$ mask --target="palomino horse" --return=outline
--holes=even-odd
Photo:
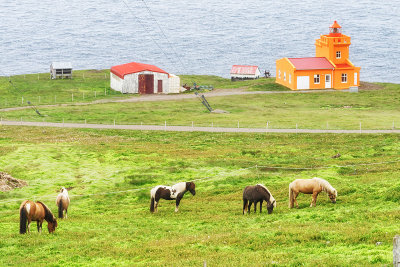
[[[28,232],[30,232],[30,225],[31,221],[37,221],[37,226],[38,232],[42,232],[42,225],[44,219],[48,222],[48,229],[49,233],[53,233],[57,227],[57,223],[56,219],[47,206],[41,202],[35,202],[27,200],[21,204],[20,209],[20,234],[25,234],[28,228]]]
[[[171,186],[166,186],[160,185],[153,188],[150,193],[151,193],[151,200],[150,211],[153,212],[157,212],[158,203],[161,198],[168,200],[176,200],[176,205],[175,212],[178,212],[179,205],[181,200],[186,192],[188,191],[194,196],[196,192],[195,191],[195,184],[192,182],[181,182]]]
[[[316,206],[316,201],[318,194],[322,191],[327,192],[332,203],[336,203],[337,191],[331,186],[329,182],[325,180],[320,178],[315,177],[311,179],[297,179],[289,184],[289,208],[293,208],[295,202],[298,209],[298,204],[296,200],[297,197],[300,192],[306,194],[312,194],[312,199],[310,207]]]
[[[251,206],[254,202],[254,211],[256,214],[257,203],[260,202],[260,214],[262,211],[262,205],[264,200],[266,201],[267,205],[268,214],[272,213],[274,207],[276,207],[276,201],[270,192],[265,186],[261,184],[258,184],[254,186],[246,186],[243,192],[243,215],[246,211],[246,207],[248,209],[248,213],[250,213]]]
[[[68,207],[70,203],[70,198],[69,200],[68,192],[66,188],[62,187],[59,194],[56,199],[56,204],[58,208],[58,218],[63,218],[63,212],[65,209],[65,217],[67,220],[67,215]]]

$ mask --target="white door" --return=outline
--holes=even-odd
[[[357,85],[357,80],[358,76],[357,78],[357,73],[354,73],[354,85]]]
[[[311,88],[309,86],[309,80],[310,80],[309,76],[298,76],[297,79],[297,89],[307,89]]]
[[[325,88],[332,88],[331,83],[331,76],[330,74],[326,74],[325,77]]]

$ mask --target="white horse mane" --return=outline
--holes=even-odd
[[[323,191],[331,194],[335,194],[335,197],[337,197],[337,192],[335,188],[333,188],[329,182],[321,178],[316,177],[312,178],[317,181],[322,188]]]
[[[256,184],[264,188],[270,195],[270,202],[274,204],[273,205],[276,209],[276,201],[272,194],[271,193],[265,185],[261,184]]]

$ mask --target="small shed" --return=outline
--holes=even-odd
[[[72,64],[69,62],[52,62],[50,66],[50,75],[51,79],[55,79],[59,78],[63,79],[64,78],[72,78]]]
[[[232,81],[239,80],[257,79],[260,77],[260,73],[261,74],[259,69],[258,66],[244,65],[233,65],[230,72],[231,78]]]
[[[172,74],[169,74],[169,89],[168,93],[179,93],[185,90],[187,90],[180,86],[180,77],[176,75]]]
[[[170,74],[163,70],[153,65],[133,62],[120,65],[112,66],[110,70],[110,85],[111,89],[124,93],[154,94],[155,93],[169,93],[169,88],[170,82],[169,80]]]

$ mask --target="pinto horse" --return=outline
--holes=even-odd
[[[192,182],[181,182],[171,186],[169,186],[159,185],[150,190],[151,200],[150,211],[153,212],[157,212],[158,203],[161,198],[167,200],[176,200],[176,205],[175,212],[178,212],[179,205],[181,200],[186,192],[188,191],[194,196],[196,192],[195,191],[195,184]]]
[[[247,209],[249,214],[250,212],[251,206],[254,202],[254,211],[256,214],[257,203],[260,202],[260,213],[262,213],[262,205],[264,200],[266,201],[267,205],[268,214],[272,213],[274,207],[276,207],[276,201],[270,192],[265,186],[261,184],[258,184],[254,186],[246,186],[243,192],[243,214],[246,213],[246,209]]]
[[[63,218],[64,216],[63,212],[64,212],[65,209],[65,217],[67,220],[67,213],[70,202],[69,195],[68,197],[68,192],[66,188],[62,187],[59,194],[56,199],[56,204],[58,208],[58,218]]]
[[[53,233],[57,227],[57,223],[56,219],[48,207],[44,203],[37,201],[36,203],[30,200],[26,200],[21,204],[20,209],[20,234],[25,234],[27,230],[30,232],[30,225],[31,221],[37,221],[37,226],[38,232],[42,232],[42,225],[44,219],[48,222],[48,229],[49,233]]]
[[[289,208],[293,208],[295,202],[297,209],[298,205],[296,198],[300,192],[306,194],[312,194],[312,200],[310,206],[311,207],[315,206],[317,197],[319,193],[323,191],[327,193],[332,203],[336,203],[337,192],[336,189],[331,186],[329,182],[325,180],[320,178],[315,177],[311,179],[297,179],[289,184]]]

